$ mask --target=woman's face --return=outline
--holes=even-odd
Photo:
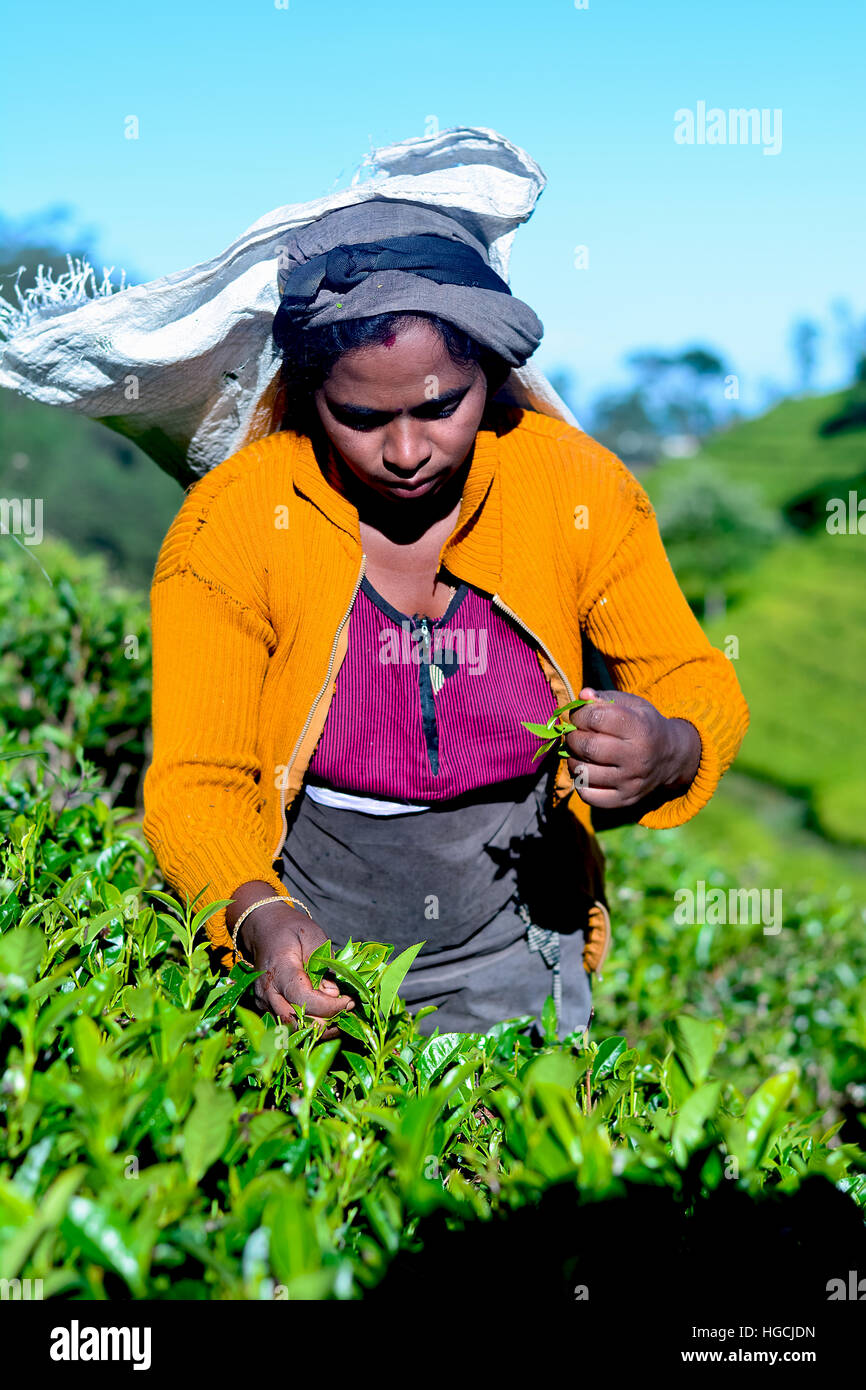
[[[381,345],[352,350],[341,357],[314,398],[324,432],[353,475],[384,498],[413,500],[436,493],[460,468],[473,444],[487,400],[487,377],[476,363],[464,368],[453,364],[437,331],[430,325],[411,320]]]

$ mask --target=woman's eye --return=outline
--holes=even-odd
[[[387,422],[377,420],[357,421],[343,417],[341,423],[346,427],[356,431],[367,432],[377,429]],[[420,417],[435,420],[448,418],[455,413],[461,403],[460,401],[443,408],[434,414]]]
[[[458,402],[442,408],[434,413],[419,416],[419,418],[430,420],[435,420],[447,418],[454,414],[458,408],[461,402]]]

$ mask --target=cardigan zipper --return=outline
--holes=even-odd
[[[503,603],[498,594],[493,594],[491,603],[497,606],[517,623],[538,645],[545,654],[562,681],[568,694],[569,702],[575,698],[570,683],[549,652],[534,632],[529,629],[527,625],[520,620],[514,612]]]
[[[292,768],[299,749],[308,730],[314,714],[330,682],[337,646],[344,626],[350,615],[364,576],[367,555],[362,552],[361,568],[348,606],[338,626],[332,646],[326,676],[310,710],[292,753],[286,772],[286,783],[288,783]],[[281,789],[281,812],[283,829],[281,837],[273,856],[275,860],[280,853],[288,833],[286,814],[285,789]]]

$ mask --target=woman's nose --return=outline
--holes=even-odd
[[[383,449],[383,461],[386,466],[397,472],[408,480],[416,472],[430,459],[431,449],[425,433],[423,421],[394,420],[386,433]]]

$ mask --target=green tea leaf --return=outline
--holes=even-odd
[[[365,1094],[369,1091],[375,1081],[366,1057],[353,1051],[345,1050],[343,1054],[352,1070],[358,1078]]]
[[[154,889],[146,889],[148,896],[153,897],[164,904],[179,920],[183,921],[183,916],[181,907],[175,899],[166,894]]]
[[[212,917],[232,902],[232,899],[214,901],[198,911],[193,918],[191,925],[192,935],[194,936],[203,925]]]
[[[672,1041],[677,1058],[692,1085],[697,1086],[705,1080],[711,1064],[726,1031],[723,1023],[716,1020],[709,1021],[685,1015],[680,1015],[665,1023],[665,1029]]]
[[[318,988],[331,964],[332,956],[332,943],[330,939],[326,939],[320,946],[315,949],[305,963],[305,970],[312,983],[314,990]]]
[[[432,1037],[425,1045],[416,1060],[416,1074],[423,1087],[429,1087],[459,1055],[465,1039],[462,1033],[447,1033]]]
[[[226,983],[220,982],[210,992],[205,1001],[202,1018],[207,1018],[228,1012],[247,991],[255,979],[263,972],[244,970],[239,978],[234,978],[235,966],[232,972],[232,977],[226,977]]]
[[[699,1146],[704,1137],[705,1123],[715,1112],[718,1106],[721,1089],[721,1082],[716,1081],[702,1084],[686,1099],[675,1116],[672,1129],[671,1138],[675,1160],[680,1167],[685,1167],[691,1152]]]
[[[540,746],[533,754],[533,761],[537,758],[545,755],[555,746],[556,740],[552,740],[548,743]]]
[[[308,1095],[313,1096],[317,1092],[333,1061],[341,1046],[339,1038],[319,1043],[313,1047],[306,1060],[303,1073],[304,1082]]]
[[[84,1196],[73,1196],[70,1201],[62,1225],[63,1234],[72,1246],[78,1246],[86,1258],[118,1274],[127,1284],[134,1297],[144,1297],[144,1285],[141,1268],[132,1248],[129,1229],[122,1220],[104,1206]]]
[[[552,718],[562,716],[575,709],[580,708],[587,704],[595,702],[591,700],[580,699],[578,698],[555,710]]]
[[[0,975],[6,977],[3,983],[3,990],[19,992],[34,980],[44,951],[44,935],[37,927],[19,927],[4,933],[0,939]]]
[[[195,1103],[183,1127],[183,1155],[185,1167],[192,1182],[198,1183],[203,1175],[221,1155],[228,1140],[234,1104],[232,1093],[219,1088],[210,1081],[199,1081],[194,1088]]]
[[[561,1051],[556,1051],[544,1054],[533,1061],[528,1068],[525,1075],[526,1084],[535,1087],[542,1085],[551,1085],[571,1091],[579,1079],[581,1070],[577,1057]]]
[[[545,999],[542,1009],[541,1020],[545,1041],[548,1045],[556,1043],[558,1037],[557,1028],[558,1021],[554,996],[549,994]]]
[[[353,1013],[345,1011],[334,1016],[333,1022],[343,1031],[360,1042],[368,1046],[375,1046],[375,1039],[369,1027]]]
[[[784,1111],[798,1081],[797,1069],[790,1069],[771,1077],[762,1083],[749,1099],[744,1112],[743,1120],[752,1163],[760,1167],[777,1133],[786,1123]]]
[[[337,957],[331,960],[329,968],[338,978],[346,981],[363,1002],[372,1007],[373,999],[370,989],[359,974],[344,961]]]
[[[412,963],[425,943],[421,942],[405,950],[387,966],[382,976],[379,995],[379,1008],[384,1019],[389,1016],[394,999]]]
[[[627,1050],[627,1043],[625,1038],[621,1036],[614,1036],[603,1041],[600,1045],[593,1064],[591,1076],[593,1083],[613,1074],[617,1063]]]

